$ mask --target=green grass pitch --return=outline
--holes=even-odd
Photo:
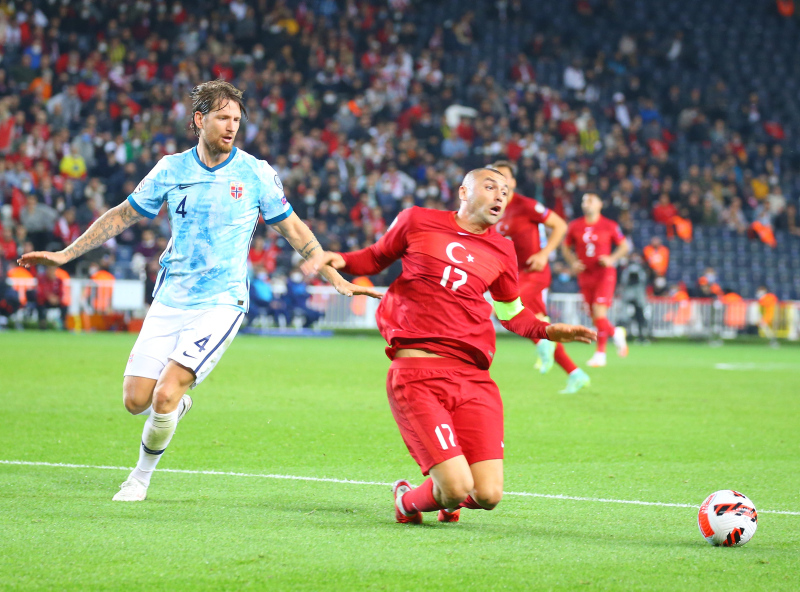
[[[180,425],[159,469],[244,473],[251,476],[162,471],[155,474],[146,503],[116,504],[110,501],[127,472],[112,468],[134,465],[143,419],[127,415],[121,403],[121,376],[135,334],[0,333],[0,460],[87,465],[83,468],[0,463],[0,590],[800,590],[800,378],[800,348],[732,344],[715,350],[699,344],[669,343],[634,348],[624,361],[609,353],[609,367],[592,371],[593,387],[576,395],[559,395],[566,379],[558,367],[544,378],[533,370],[534,347],[514,337],[500,339],[493,373],[506,401],[506,492],[698,505],[712,491],[732,487],[752,497],[759,511],[759,530],[748,546],[731,549],[710,547],[697,531],[695,508],[508,495],[493,512],[463,511],[461,523],[439,525],[431,513],[422,527],[394,524],[388,483],[404,476],[419,484],[421,477],[399,438],[383,391],[387,364],[379,337],[300,339],[239,336],[209,379],[193,393],[196,406]],[[364,481],[375,484],[280,479],[267,474]],[[568,348],[580,364],[592,354],[590,346]]]

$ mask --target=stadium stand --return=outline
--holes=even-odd
[[[351,251],[377,240],[400,209],[414,204],[454,210],[458,183],[464,171],[502,157],[519,163],[519,192],[537,198],[568,219],[579,214],[580,195],[597,191],[606,202],[605,214],[619,221],[639,252],[658,235],[671,252],[666,282],[692,287],[708,266],[716,268],[721,286],[749,299],[763,283],[781,300],[800,299],[800,221],[797,210],[800,187],[800,112],[798,108],[800,32],[797,19],[766,0],[742,0],[722,6],[715,2],[620,0],[515,0],[462,2],[458,0],[270,0],[114,2],[70,3],[28,0],[0,5],[0,204],[0,252],[10,265],[21,252],[64,246],[109,208],[123,201],[161,156],[190,148],[196,140],[188,129],[188,91],[198,82],[221,77],[244,89],[250,116],[238,135],[237,145],[276,167],[294,209],[309,222],[325,248]],[[87,277],[100,268],[120,279],[145,278],[170,233],[164,211],[154,222],[144,221],[66,269],[74,277]],[[255,259],[272,273],[287,275],[294,264],[287,244],[262,226]],[[654,207],[664,195],[674,208],[662,225],[653,218]],[[555,290],[574,290],[574,284],[557,265]]]

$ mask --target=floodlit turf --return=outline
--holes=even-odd
[[[592,371],[593,388],[575,395],[558,395],[566,380],[558,368],[543,378],[532,369],[534,346],[519,338],[500,339],[493,374],[504,396],[506,417],[506,491],[514,492],[698,505],[713,490],[735,487],[752,498],[760,511],[758,532],[745,548],[711,548],[698,533],[695,508],[635,505],[508,495],[494,512],[464,511],[459,524],[439,525],[430,513],[423,527],[394,525],[388,486],[209,474],[156,473],[146,503],[111,503],[125,470],[0,464],[0,590],[45,590],[366,590],[800,590],[800,440],[798,436],[800,347],[773,350],[761,345],[731,345],[716,349],[697,344],[663,344],[633,348],[625,361],[609,353],[609,367]],[[193,394],[196,405],[179,428],[159,468],[347,479],[385,483],[404,477],[422,481],[398,434],[385,401],[384,383],[387,364],[380,338],[285,339],[239,336],[209,379]],[[0,460],[126,467],[135,463],[143,418],[129,416],[121,405],[121,375],[135,335],[0,333]],[[588,345],[568,348],[581,363],[592,353]]]

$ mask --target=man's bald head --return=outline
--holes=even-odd
[[[507,184],[505,177],[499,170],[489,167],[481,167],[469,171],[465,176],[462,182],[462,186],[466,187],[469,194],[471,195],[474,191],[476,181],[484,178],[486,174],[490,174],[497,175],[496,182],[504,184]]]

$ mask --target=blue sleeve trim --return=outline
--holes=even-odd
[[[291,205],[288,210],[281,214],[275,217],[268,220],[265,220],[266,224],[272,225],[284,220],[290,216],[293,212]]]
[[[132,195],[129,195],[127,199],[133,208],[140,214],[150,219],[154,219],[157,214],[153,214],[149,212],[144,209],[133,199]]]

